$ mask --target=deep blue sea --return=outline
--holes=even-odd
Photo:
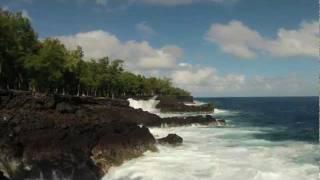
[[[222,127],[194,125],[194,126],[150,128],[151,133],[157,138],[163,137],[170,133],[175,133],[183,138],[183,145],[176,147],[158,145],[159,152],[148,152],[142,157],[127,162],[119,167],[111,168],[110,172],[105,176],[104,180],[175,180],[179,179],[188,180],[319,180],[320,152],[318,141],[319,133],[318,114],[318,97],[252,97],[248,98],[196,98],[196,104],[213,103],[217,109],[211,115],[217,118],[226,120],[227,125]],[[152,100],[140,101],[130,100],[130,106],[140,108],[163,117],[174,116],[187,116],[196,115],[200,113],[178,113],[164,114],[155,108],[158,101]]]
[[[291,140],[314,142],[319,142],[319,97],[236,97],[234,98],[196,98],[197,100],[214,104],[219,109],[223,109],[235,112],[238,112],[227,116],[230,125],[233,125],[237,127],[251,126],[260,127],[270,127],[270,129],[266,129],[264,134],[259,133],[255,137],[274,141]],[[221,114],[217,113],[216,117],[225,118],[225,114]]]

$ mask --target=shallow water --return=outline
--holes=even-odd
[[[113,168],[103,179],[120,180],[173,180],[177,179],[194,180],[202,179],[207,180],[315,180],[319,179],[319,159],[320,161],[319,147],[316,141],[318,136],[312,133],[317,124],[316,113],[317,107],[313,104],[317,104],[317,100],[313,99],[261,99],[250,100],[238,99],[200,99],[203,101],[217,103],[218,109],[214,114],[217,117],[226,119],[228,123],[228,127],[222,128],[199,126],[193,126],[169,128],[151,128],[151,132],[157,138],[165,136],[169,133],[176,133],[184,139],[183,145],[178,147],[173,147],[158,145],[159,152],[148,152],[142,157],[126,162],[122,166]],[[299,125],[290,123],[300,121]]]

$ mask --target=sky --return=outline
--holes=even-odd
[[[22,11],[24,16],[30,19],[33,26],[41,39],[52,37],[60,39],[66,47],[72,49],[79,45],[83,47],[86,59],[108,56],[112,58],[119,58],[125,60],[125,67],[130,71],[148,76],[169,77],[174,85],[190,91],[194,96],[208,97],[231,96],[318,96],[319,47],[318,1],[314,0],[0,0],[0,7],[13,11]]]

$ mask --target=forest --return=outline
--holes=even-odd
[[[84,57],[84,52],[80,46],[75,50],[68,49],[57,39],[53,38],[39,39],[28,18],[23,17],[21,12],[12,12],[0,9],[0,88],[5,89],[28,90],[35,92],[51,94],[81,95],[92,96],[119,97],[140,96],[169,95],[186,96],[191,94],[182,89],[173,86],[169,78],[146,77],[142,75],[135,74],[124,69],[124,60],[116,59],[111,59],[107,57],[96,59],[88,59]]]

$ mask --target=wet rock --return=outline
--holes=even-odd
[[[161,144],[179,145],[181,145],[183,143],[183,139],[179,136],[176,134],[168,134],[166,137],[158,139],[158,142]]]
[[[48,96],[39,94],[35,96],[28,92],[0,91],[0,169],[5,175],[16,179],[37,178],[41,172],[46,179],[51,179],[55,176],[61,178],[79,179],[79,175],[85,179],[98,179],[113,166],[120,165],[123,161],[140,156],[144,152],[148,150],[155,150],[155,140],[146,126],[159,126],[166,124],[174,126],[187,125],[196,123],[201,124],[218,123],[213,117],[209,116],[162,118],[158,116],[144,111],[131,108],[127,100],[105,98],[66,96]],[[181,144],[183,139],[175,135],[171,135],[158,142],[165,142],[171,144]]]
[[[121,164],[124,161],[142,155],[142,153],[148,150],[155,150],[155,139],[146,127],[137,124],[146,124],[161,120],[158,116],[145,112],[136,110],[128,106],[128,102],[124,100],[115,100],[107,98],[80,97],[64,96],[34,96],[28,93],[4,92],[0,91],[0,135],[0,170],[6,175],[13,179],[39,178],[40,173],[47,179],[53,179],[53,177],[75,179],[100,179],[110,167]]]
[[[157,104],[156,108],[159,108],[161,112],[213,112],[214,110],[214,108],[212,104],[206,104],[198,106],[186,105],[184,104],[187,103],[193,103],[193,99],[192,96],[183,97],[175,96],[161,96],[157,99],[161,101]]]

